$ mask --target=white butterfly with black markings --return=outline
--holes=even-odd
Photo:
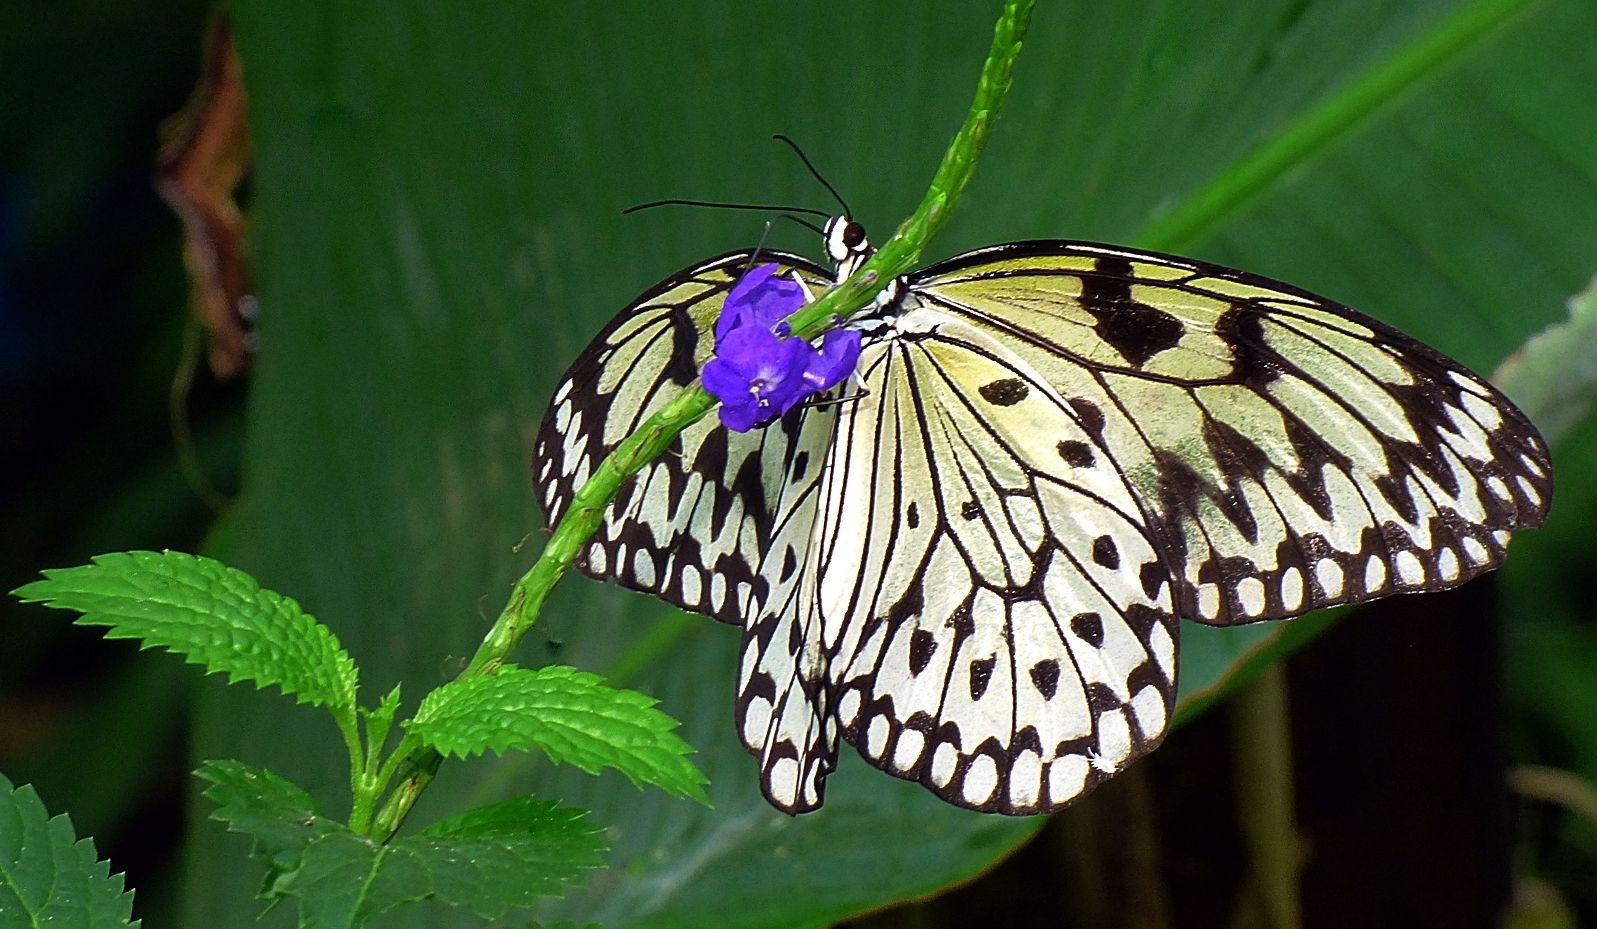
[[[622,488],[578,567],[744,629],[736,702],[739,737],[759,761],[763,793],[788,813],[817,809],[842,736],[873,765],[969,809],[1029,815],[1061,808],[1154,747],[1165,733],[1175,702],[1179,616],[1216,626],[1283,618],[1328,605],[1455,586],[1500,564],[1512,530],[1541,525],[1553,484],[1547,448],[1528,419],[1494,388],[1452,360],[1377,321],[1288,285],[1204,263],[1106,245],[1040,240],[977,250],[897,280],[853,326],[864,335],[855,377],[764,429],[734,434],[708,416]],[[755,255],[739,250],[681,271],[649,290],[599,334],[561,381],[538,435],[532,476],[551,527],[605,454],[699,376],[723,299]],[[797,255],[760,253],[816,293],[843,279],[871,252],[859,224],[837,217],[825,232],[836,275]]]

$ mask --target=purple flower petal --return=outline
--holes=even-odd
[[[797,282],[774,277],[779,267],[772,262],[751,268],[735,283],[729,292],[715,327],[717,342],[736,329],[746,326],[768,329],[802,307],[805,302],[805,291]]]
[[[748,302],[753,294],[775,274],[778,269],[777,263],[767,263],[751,267],[736,280],[728,293],[727,304],[742,304]]]
[[[750,269],[735,281],[726,298],[715,327],[717,344],[731,331],[742,326],[755,324],[754,308],[750,300],[750,293],[773,275],[777,269],[776,264],[765,264]]]
[[[804,371],[803,378],[812,393],[826,390],[847,378],[855,370],[861,347],[861,334],[856,330],[841,329],[829,331],[823,335],[821,347]]]
[[[720,399],[723,404],[739,402],[748,394],[749,379],[738,371],[731,362],[719,357],[713,357],[706,363],[701,376],[701,383],[706,391]]]
[[[728,428],[737,432],[746,432],[755,427],[755,418],[756,406],[751,395],[746,401],[736,404],[723,403],[719,409],[719,416],[722,423]]]
[[[781,366],[782,341],[768,329],[757,327],[745,327],[733,330],[717,342],[716,357],[725,360],[747,379],[768,378]]]
[[[775,408],[777,416],[783,415],[812,393],[806,382],[805,374],[815,350],[803,340],[789,339],[781,343],[779,359],[779,373],[773,379],[767,394],[770,405]]]

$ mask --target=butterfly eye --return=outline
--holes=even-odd
[[[848,265],[851,270],[868,246],[864,226],[844,216],[838,216],[829,221],[825,229],[825,237],[828,255],[833,262]]]

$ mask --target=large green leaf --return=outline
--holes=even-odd
[[[12,592],[24,601],[81,612],[78,624],[110,627],[106,639],[141,639],[144,648],[162,647],[206,668],[207,673],[227,673],[229,682],[250,681],[262,688],[275,685],[299,702],[328,707],[334,713],[354,718],[357,681],[353,662],[326,628],[301,611],[293,599],[261,588],[249,575],[215,560],[179,552],[132,551],[96,555],[91,565],[45,570],[46,577]]]
[[[378,690],[444,680],[536,553],[539,522],[524,468],[554,380],[602,323],[641,290],[685,264],[757,238],[758,219],[713,211],[664,210],[621,218],[623,206],[670,195],[830,206],[825,195],[769,134],[794,135],[880,238],[913,207],[967,104],[998,5],[673,4],[348,3],[235,1],[258,158],[251,228],[264,343],[252,398],[246,493],[237,528],[237,563],[330,623]],[[1560,312],[1597,263],[1597,119],[1589,103],[1597,16],[1582,0],[1468,5],[1487,28],[1459,30],[1458,4],[1431,0],[1122,4],[1075,2],[1039,9],[1004,119],[957,217],[928,258],[988,243],[1045,235],[1130,242],[1331,99],[1346,119],[1244,183],[1171,248],[1293,281],[1392,321],[1483,371]],[[554,597],[521,663],[574,663],[657,697],[699,751],[715,810],[637,790],[613,772],[598,778],[523,761],[450,763],[415,815],[421,821],[523,789],[591,808],[611,831],[612,869],[538,915],[628,925],[813,925],[974,874],[1038,824],[959,812],[846,756],[820,812],[790,821],[765,807],[730,722],[737,633],[611,588],[570,579]],[[199,751],[265,763],[330,798],[342,779],[342,752],[292,708],[213,688],[202,712]],[[195,838],[189,914],[194,925],[234,924],[253,916],[253,875],[226,836],[203,830]],[[1183,689],[1213,684],[1272,631],[1187,629]],[[1344,92],[1363,76],[1435,47],[1439,55],[1367,100]]]
[[[130,920],[134,892],[124,891],[122,874],[110,874],[107,862],[97,859],[92,839],[76,837],[69,817],[64,813],[51,818],[31,785],[16,787],[0,773],[0,924],[10,929],[108,929],[140,926],[139,922]]]
[[[673,796],[688,797],[707,804],[701,786],[706,780],[686,756],[693,751],[673,731],[679,723],[655,708],[656,701],[637,692],[607,687],[597,675],[560,664],[529,671],[507,663],[492,674],[458,679],[429,693],[407,728],[442,754],[465,757],[491,750],[501,754],[538,748],[551,760],[574,765],[592,775],[609,766],[627,775],[641,789],[645,783],[657,785]]]

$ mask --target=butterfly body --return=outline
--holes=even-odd
[[[766,798],[790,813],[817,808],[841,737],[874,765],[966,808],[1023,815],[1060,808],[1159,743],[1174,707],[1179,616],[1218,626],[1279,618],[1327,605],[1453,586],[1500,563],[1511,530],[1540,524],[1552,489],[1545,445],[1508,400],[1456,363],[1370,318],[1285,284],[1195,261],[1089,243],[1042,241],[980,249],[892,282],[877,304],[846,324],[863,334],[855,375],[764,428],[737,434],[707,416],[621,490],[578,567],[744,629],[736,701],[739,737],[759,761]],[[714,349],[711,333],[722,301],[752,256],[738,251],[683,270],[626,308],[571,367],[540,430],[533,475],[551,526],[604,455],[692,381]],[[846,241],[834,223],[827,238],[838,276],[796,255],[761,253],[816,292],[849,274],[869,251],[861,233]]]

